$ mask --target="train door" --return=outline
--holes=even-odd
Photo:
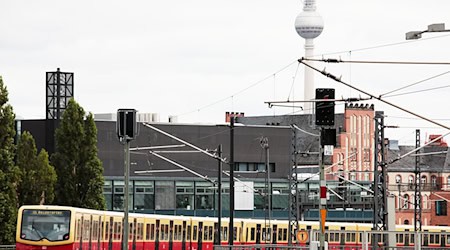
[[[186,221],[183,221],[182,224],[182,250],[186,250],[186,223],[187,225]]]
[[[90,250],[92,250],[92,240],[93,232],[92,228],[93,220],[93,215],[90,215],[90,220],[88,224],[89,232],[87,236],[88,236],[88,243],[89,241],[88,248]]]
[[[109,218],[109,230],[107,225],[107,230],[109,231],[108,234],[108,238],[107,236],[108,242],[108,250],[112,250],[113,248],[113,227],[114,223],[113,218],[111,215]]]
[[[198,233],[198,244],[197,248],[198,250],[202,250],[202,246],[203,242],[202,243],[203,235],[203,222],[200,222],[199,220]]]
[[[260,244],[261,242],[261,224],[256,224],[256,233],[255,244]]]
[[[408,233],[409,231],[409,229],[405,229],[404,244],[404,246],[410,246],[410,234]]]
[[[133,220],[133,226],[132,228],[130,227],[131,230],[129,230],[133,233],[131,233],[132,239],[132,250],[136,250],[137,231],[137,220],[135,217]]]
[[[277,232],[277,225],[273,225],[272,234],[272,241],[271,243],[273,244],[277,244],[277,234],[276,236]]]
[[[440,246],[443,247],[447,246],[446,245],[446,238],[445,231],[443,230],[441,230],[440,238],[441,238],[440,242]]]
[[[340,230],[342,232],[340,236],[340,245],[343,246],[345,245],[345,241],[346,239],[344,231],[345,233],[345,227],[341,227]]]
[[[80,234],[80,250],[87,249],[82,245],[84,244],[85,230],[85,225],[86,221],[84,219],[84,215],[82,215],[81,218],[80,231],[81,229]]]
[[[424,230],[425,233],[421,235],[423,235],[422,244],[424,246],[428,246],[429,244],[429,236],[428,238],[429,233],[428,230]]]
[[[169,250],[173,250],[173,240],[174,236],[173,238],[174,233],[173,232],[174,224],[173,220],[170,220],[169,225]]]
[[[159,246],[160,230],[160,220],[156,220],[156,228],[155,243],[155,250],[159,250]]]

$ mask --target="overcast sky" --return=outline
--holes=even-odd
[[[59,67],[62,71],[75,73],[75,99],[88,111],[95,113],[114,113],[120,108],[135,108],[140,112],[159,113],[161,121],[167,121],[168,114],[178,116],[178,122],[223,123],[225,111],[244,112],[246,116],[287,114],[300,111],[290,108],[269,108],[263,102],[272,101],[301,100],[303,96],[303,66],[298,67],[296,60],[304,55],[304,40],[297,35],[294,28],[295,17],[302,11],[302,0],[190,0],[142,1],[88,0],[68,1],[55,0],[25,1],[3,1],[0,5],[0,72],[9,92],[10,101],[17,115],[26,119],[45,118],[45,72],[54,71]],[[405,41],[405,32],[415,30],[425,30],[430,23],[446,23],[450,30],[450,0],[420,0],[317,0],[317,11],[323,16],[325,27],[323,32],[315,41],[315,54],[320,58],[340,58],[344,60],[354,60],[450,62],[450,33],[424,34],[421,40],[410,42]],[[345,81],[374,95],[380,95],[431,77],[443,75],[391,94],[404,94],[386,100],[444,124],[450,126],[449,96],[450,66],[424,65],[349,64],[331,65],[316,63],[316,67],[341,77]],[[397,109],[373,100],[364,103],[374,103],[377,110],[386,112],[386,125],[398,125],[402,129],[387,129],[386,136],[406,144],[414,144],[414,130],[420,127],[422,135],[447,133],[447,129],[437,129],[435,125],[421,121]],[[316,87],[336,88],[337,97],[366,97],[356,91],[316,74]],[[343,113],[343,105],[337,105],[336,112]],[[402,93],[420,91],[412,94]]]

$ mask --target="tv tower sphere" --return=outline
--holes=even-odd
[[[295,28],[297,32],[302,38],[307,39],[313,39],[319,36],[322,32],[324,27],[324,23],[322,18],[315,10],[315,1],[309,1],[313,3],[311,7],[305,4],[304,11],[299,14],[296,18],[295,23]]]

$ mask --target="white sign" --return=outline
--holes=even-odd
[[[334,147],[333,145],[324,145],[324,155],[328,156],[332,156],[333,155],[333,151]]]

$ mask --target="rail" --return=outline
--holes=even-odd
[[[16,248],[16,246],[14,245],[0,245],[0,250],[15,250]]]

